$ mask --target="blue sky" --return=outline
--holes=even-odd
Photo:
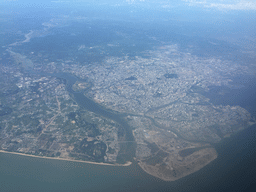
[[[191,6],[195,6],[205,8],[219,9],[230,10],[256,10],[256,1],[254,0],[0,0],[0,2],[8,3],[29,4],[27,3],[34,4],[45,4],[49,3],[60,4],[64,4],[85,3],[110,4],[123,4],[121,5],[128,4],[143,4],[147,5],[154,4],[158,4],[163,6],[163,8],[170,7],[173,5]]]

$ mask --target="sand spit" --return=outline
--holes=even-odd
[[[31,157],[38,158],[49,159],[54,160],[58,160],[67,161],[76,162],[92,164],[108,166],[129,166],[133,163],[129,161],[124,164],[117,164],[103,163],[91,162],[89,161],[77,160],[62,158],[55,157],[39,156],[27,154],[15,152],[11,152],[0,150],[0,153],[5,153],[18,155]]]

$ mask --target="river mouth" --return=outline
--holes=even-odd
[[[71,87],[78,81],[84,81],[68,73],[41,73],[41,75],[46,76],[51,76],[63,79],[67,80],[66,81],[66,88],[69,93],[71,96],[82,109],[92,112],[96,114],[112,120],[116,122],[120,125],[120,127],[118,131],[118,134],[122,135],[122,141],[120,141],[120,150],[117,157],[116,163],[120,164],[124,164],[128,161],[132,161],[134,162],[135,153],[136,149],[136,143],[133,136],[132,131],[132,129],[124,119],[123,120],[122,114],[118,114],[118,113],[105,108],[102,106],[98,104],[91,99],[85,96],[82,92],[74,91]]]

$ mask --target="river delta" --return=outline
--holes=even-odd
[[[159,47],[153,51],[148,51],[148,58],[138,57],[131,59],[124,57],[108,57],[101,63],[82,65],[71,60],[48,61],[33,55],[29,57],[8,49],[10,65],[1,65],[1,94],[0,149],[4,151],[46,157],[101,163],[112,165],[129,165],[129,162],[137,163],[146,172],[161,179],[168,181],[173,181],[192,173],[200,169],[218,157],[213,145],[230,136],[254,124],[255,121],[248,111],[240,106],[214,105],[203,93],[207,92],[211,86],[220,86],[233,87],[232,79],[240,75],[251,75],[248,67],[215,58],[202,58],[180,51],[176,44]]]
[[[238,90],[244,87],[241,77],[255,78],[255,67],[249,63],[244,63],[224,56],[209,54],[207,50],[225,47],[225,43],[221,41],[212,42],[207,39],[201,42],[195,37],[179,35],[161,30],[157,33],[152,28],[145,25],[141,28],[140,24],[92,17],[75,16],[73,12],[71,15],[60,15],[43,22],[39,27],[24,30],[11,33],[15,37],[6,39],[6,44],[1,47],[3,51],[0,56],[0,152],[18,154],[49,159],[60,159],[64,160],[115,166],[128,166],[132,164],[138,165],[147,173],[159,179],[166,181],[174,181],[196,172],[215,160],[218,156],[215,146],[227,138],[231,137],[255,124],[255,118],[245,107],[235,104],[213,102],[214,96],[230,96],[229,100],[233,99],[230,90]],[[198,40],[202,44],[200,48],[194,43]],[[226,55],[233,55],[229,51],[227,46]],[[9,37],[9,32],[2,33]],[[200,54],[194,54],[199,50]]]

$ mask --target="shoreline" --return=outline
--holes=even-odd
[[[129,161],[124,164],[116,164],[104,163],[100,163],[88,161],[79,160],[62,158],[55,157],[39,156],[27,154],[24,153],[12,152],[1,150],[0,149],[0,153],[5,153],[9,154],[25,156],[29,157],[45,159],[58,160],[74,162],[84,163],[100,165],[109,166],[129,166],[133,163],[130,161]]]

